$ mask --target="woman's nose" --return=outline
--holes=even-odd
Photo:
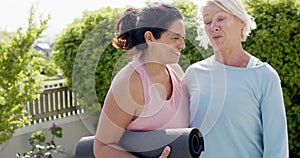
[[[218,23],[216,22],[212,22],[211,29],[212,31],[217,32],[220,30],[220,27]]]
[[[180,50],[184,49],[186,47],[185,43],[184,38],[182,38],[179,43],[179,46],[178,46]]]

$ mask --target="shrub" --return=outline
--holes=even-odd
[[[0,112],[1,110],[0,119],[0,144],[7,140],[11,138],[16,130],[22,127],[29,122],[30,118],[24,108],[23,103],[37,98],[40,93],[42,89],[41,85],[41,77],[40,75],[41,63],[35,52],[32,48],[32,45],[34,42],[41,34],[46,27],[49,18],[44,20],[40,18],[39,25],[35,23],[34,8],[32,7],[30,11],[30,15],[28,19],[28,25],[25,31],[19,28],[15,34],[6,34],[8,38],[5,42],[3,39],[0,43]]]

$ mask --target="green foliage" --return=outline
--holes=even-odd
[[[61,146],[60,145],[56,145],[55,140],[55,138],[62,138],[62,128],[55,125],[57,124],[53,123],[51,128],[49,129],[52,135],[50,139],[46,143],[46,135],[44,131],[40,130],[33,132],[29,140],[29,144],[31,145],[31,150],[27,152],[22,153],[17,153],[16,156],[22,158],[52,158],[54,152],[55,153],[63,153],[63,150]]]
[[[244,44],[245,49],[250,53],[267,62],[275,68],[280,76],[283,89],[285,103],[287,114],[289,137],[290,153],[292,157],[300,156],[300,132],[299,134],[300,128],[300,74],[300,44],[300,8],[299,1],[295,0],[252,0],[246,5],[250,12],[255,18],[257,25],[257,29],[253,31],[248,39]]]
[[[44,56],[42,59],[41,57],[42,69],[42,74],[48,77],[52,77],[57,75],[60,71],[60,70],[56,64],[55,64],[54,60],[51,59],[46,57],[46,59]]]
[[[41,84],[40,71],[41,65],[40,61],[35,53],[37,53],[32,49],[32,45],[34,42],[41,34],[46,27],[49,18],[45,20],[40,19],[39,26],[35,23],[34,18],[35,12],[33,6],[30,11],[30,15],[28,21],[28,25],[26,30],[19,29],[14,35],[6,34],[9,40],[1,40],[0,47],[0,112],[1,110],[0,119],[0,144],[7,140],[11,138],[16,130],[22,127],[29,122],[30,118],[24,108],[23,103],[27,101],[31,101],[36,98],[41,91],[40,82]]]

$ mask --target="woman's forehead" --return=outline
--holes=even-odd
[[[213,3],[210,3],[204,7],[203,10],[203,14],[202,12],[203,17],[204,17],[211,14],[215,14],[220,12],[224,12],[225,11],[220,8],[220,7]]]
[[[219,12],[223,12],[227,13],[232,14],[232,12],[226,8],[221,4],[218,2],[209,1],[203,6],[202,7],[202,13],[201,13],[203,17],[205,17],[203,16],[207,13],[205,12],[215,13]]]
[[[185,26],[183,20],[179,19],[177,20],[176,20],[173,22],[171,24],[167,30],[167,31],[170,35],[173,34],[178,34],[182,36],[185,36]]]

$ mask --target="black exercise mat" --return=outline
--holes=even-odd
[[[76,158],[95,158],[93,151],[94,136],[86,136],[81,138],[76,146],[76,152],[75,150]]]
[[[166,146],[171,146],[171,152],[168,158],[198,158],[204,149],[204,141],[201,132],[196,128],[177,128],[175,129],[156,130],[150,131],[126,131],[123,135],[119,143],[119,145],[127,151],[131,153],[140,158],[152,158],[159,157],[163,151]]]

